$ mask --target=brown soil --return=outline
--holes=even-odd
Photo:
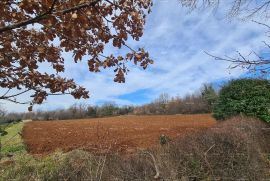
[[[168,136],[171,138],[177,137],[196,130],[213,126],[216,122],[211,116],[210,114],[198,114],[196,115],[186,115],[152,116],[122,116],[106,118],[87,119],[62,121],[45,121],[29,122],[25,124],[23,131],[23,138],[29,152],[33,154],[47,154],[55,151],[56,150],[69,151],[78,148],[97,153],[101,153],[110,151],[124,153],[130,153],[140,149],[145,149],[159,145],[159,137],[163,134]]]

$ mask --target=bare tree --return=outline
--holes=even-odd
[[[270,36],[270,27],[266,22],[270,16],[270,0],[259,0],[261,1],[255,0],[180,0],[183,6],[190,7],[188,8],[194,9],[200,7],[211,7],[218,8],[221,6],[227,6],[228,4],[229,10],[226,17],[231,18],[235,18],[243,20],[249,20],[253,21],[257,25],[262,25],[267,29],[266,33],[266,40],[262,42],[262,43],[267,51],[270,52],[270,46],[267,40]],[[269,75],[270,71],[270,57],[261,54],[251,50],[248,54],[244,54],[240,52],[236,52],[236,55],[232,56],[225,56],[213,55],[207,52],[206,53],[215,59],[225,61],[231,62],[230,68],[235,68],[240,67],[248,70],[252,72],[260,73]],[[260,18],[260,21],[253,19]]]
[[[269,18],[269,16],[270,0],[220,0],[180,0],[181,4],[186,7],[193,9],[203,7],[203,8],[207,8],[211,7],[213,8],[217,8],[220,6],[226,6],[228,7],[227,16],[232,17],[237,17],[243,19],[252,18],[250,17],[259,16],[264,16],[265,18]]]
[[[154,104],[157,110],[156,110],[158,114],[166,114],[167,112],[167,106],[169,102],[169,95],[165,93],[163,93],[154,101],[153,105]]]

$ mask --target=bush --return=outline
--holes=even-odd
[[[216,125],[213,129],[199,131],[181,138],[168,146],[164,151],[166,154],[160,154],[160,159],[163,160],[161,164],[161,169],[165,175],[165,178],[172,177],[171,173],[175,174],[174,179],[176,180],[187,176],[195,176],[199,180],[263,180],[270,177],[267,170],[269,169],[262,154],[262,153],[266,153],[270,150],[265,145],[268,141],[262,129],[266,127],[265,123],[255,119],[237,117]]]
[[[233,80],[226,85],[221,89],[219,97],[217,102],[214,106],[214,117],[217,119],[224,119],[229,118],[236,115],[243,114],[249,116],[256,117],[266,122],[270,122],[270,84],[268,80],[256,79],[240,79],[236,80]]]

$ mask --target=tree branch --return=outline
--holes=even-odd
[[[15,100],[9,99],[4,99],[7,101],[18,104],[23,104],[23,105],[28,104],[32,103],[30,101],[26,102],[20,102]]]
[[[35,23],[43,19],[48,15],[52,13],[53,10],[57,0],[54,0],[50,8],[47,12],[41,14],[29,20],[24,21],[11,25],[3,27],[0,28],[0,33],[2,33],[6,31],[10,31],[10,30],[18,28],[23,26],[27,26],[27,25]]]
[[[94,1],[87,3],[80,4],[76,6],[70,8],[60,11],[61,12],[64,14],[77,10],[91,6],[94,6],[100,1],[102,0],[94,0]]]
[[[95,6],[101,0],[97,0],[87,3],[80,4],[76,6],[63,10],[55,12],[53,12],[55,5],[57,1],[58,0],[54,0],[49,10],[44,13],[41,14],[31,19],[20,22],[15,24],[2,27],[0,27],[0,34],[4,32],[19,28],[25,26],[29,25],[30,24],[36,23],[43,19],[44,19],[48,16],[46,15],[51,15],[57,13],[61,13],[65,14],[79,9],[91,6]]]
[[[31,90],[29,89],[28,89],[19,93],[8,96],[5,95],[7,94],[9,92],[10,88],[7,92],[7,93],[6,93],[2,96],[0,96],[0,99],[7,99],[18,96],[27,92]]]

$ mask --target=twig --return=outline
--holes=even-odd
[[[213,144],[204,154],[204,159],[211,172],[212,176],[214,175],[213,170],[209,162],[208,163],[207,155],[210,150],[215,147],[215,144]]]
[[[158,167],[157,162],[153,154],[147,151],[143,151],[147,154],[150,155],[151,159],[152,158],[156,173],[156,176],[155,174],[154,179],[159,179],[160,177],[160,171]]]

